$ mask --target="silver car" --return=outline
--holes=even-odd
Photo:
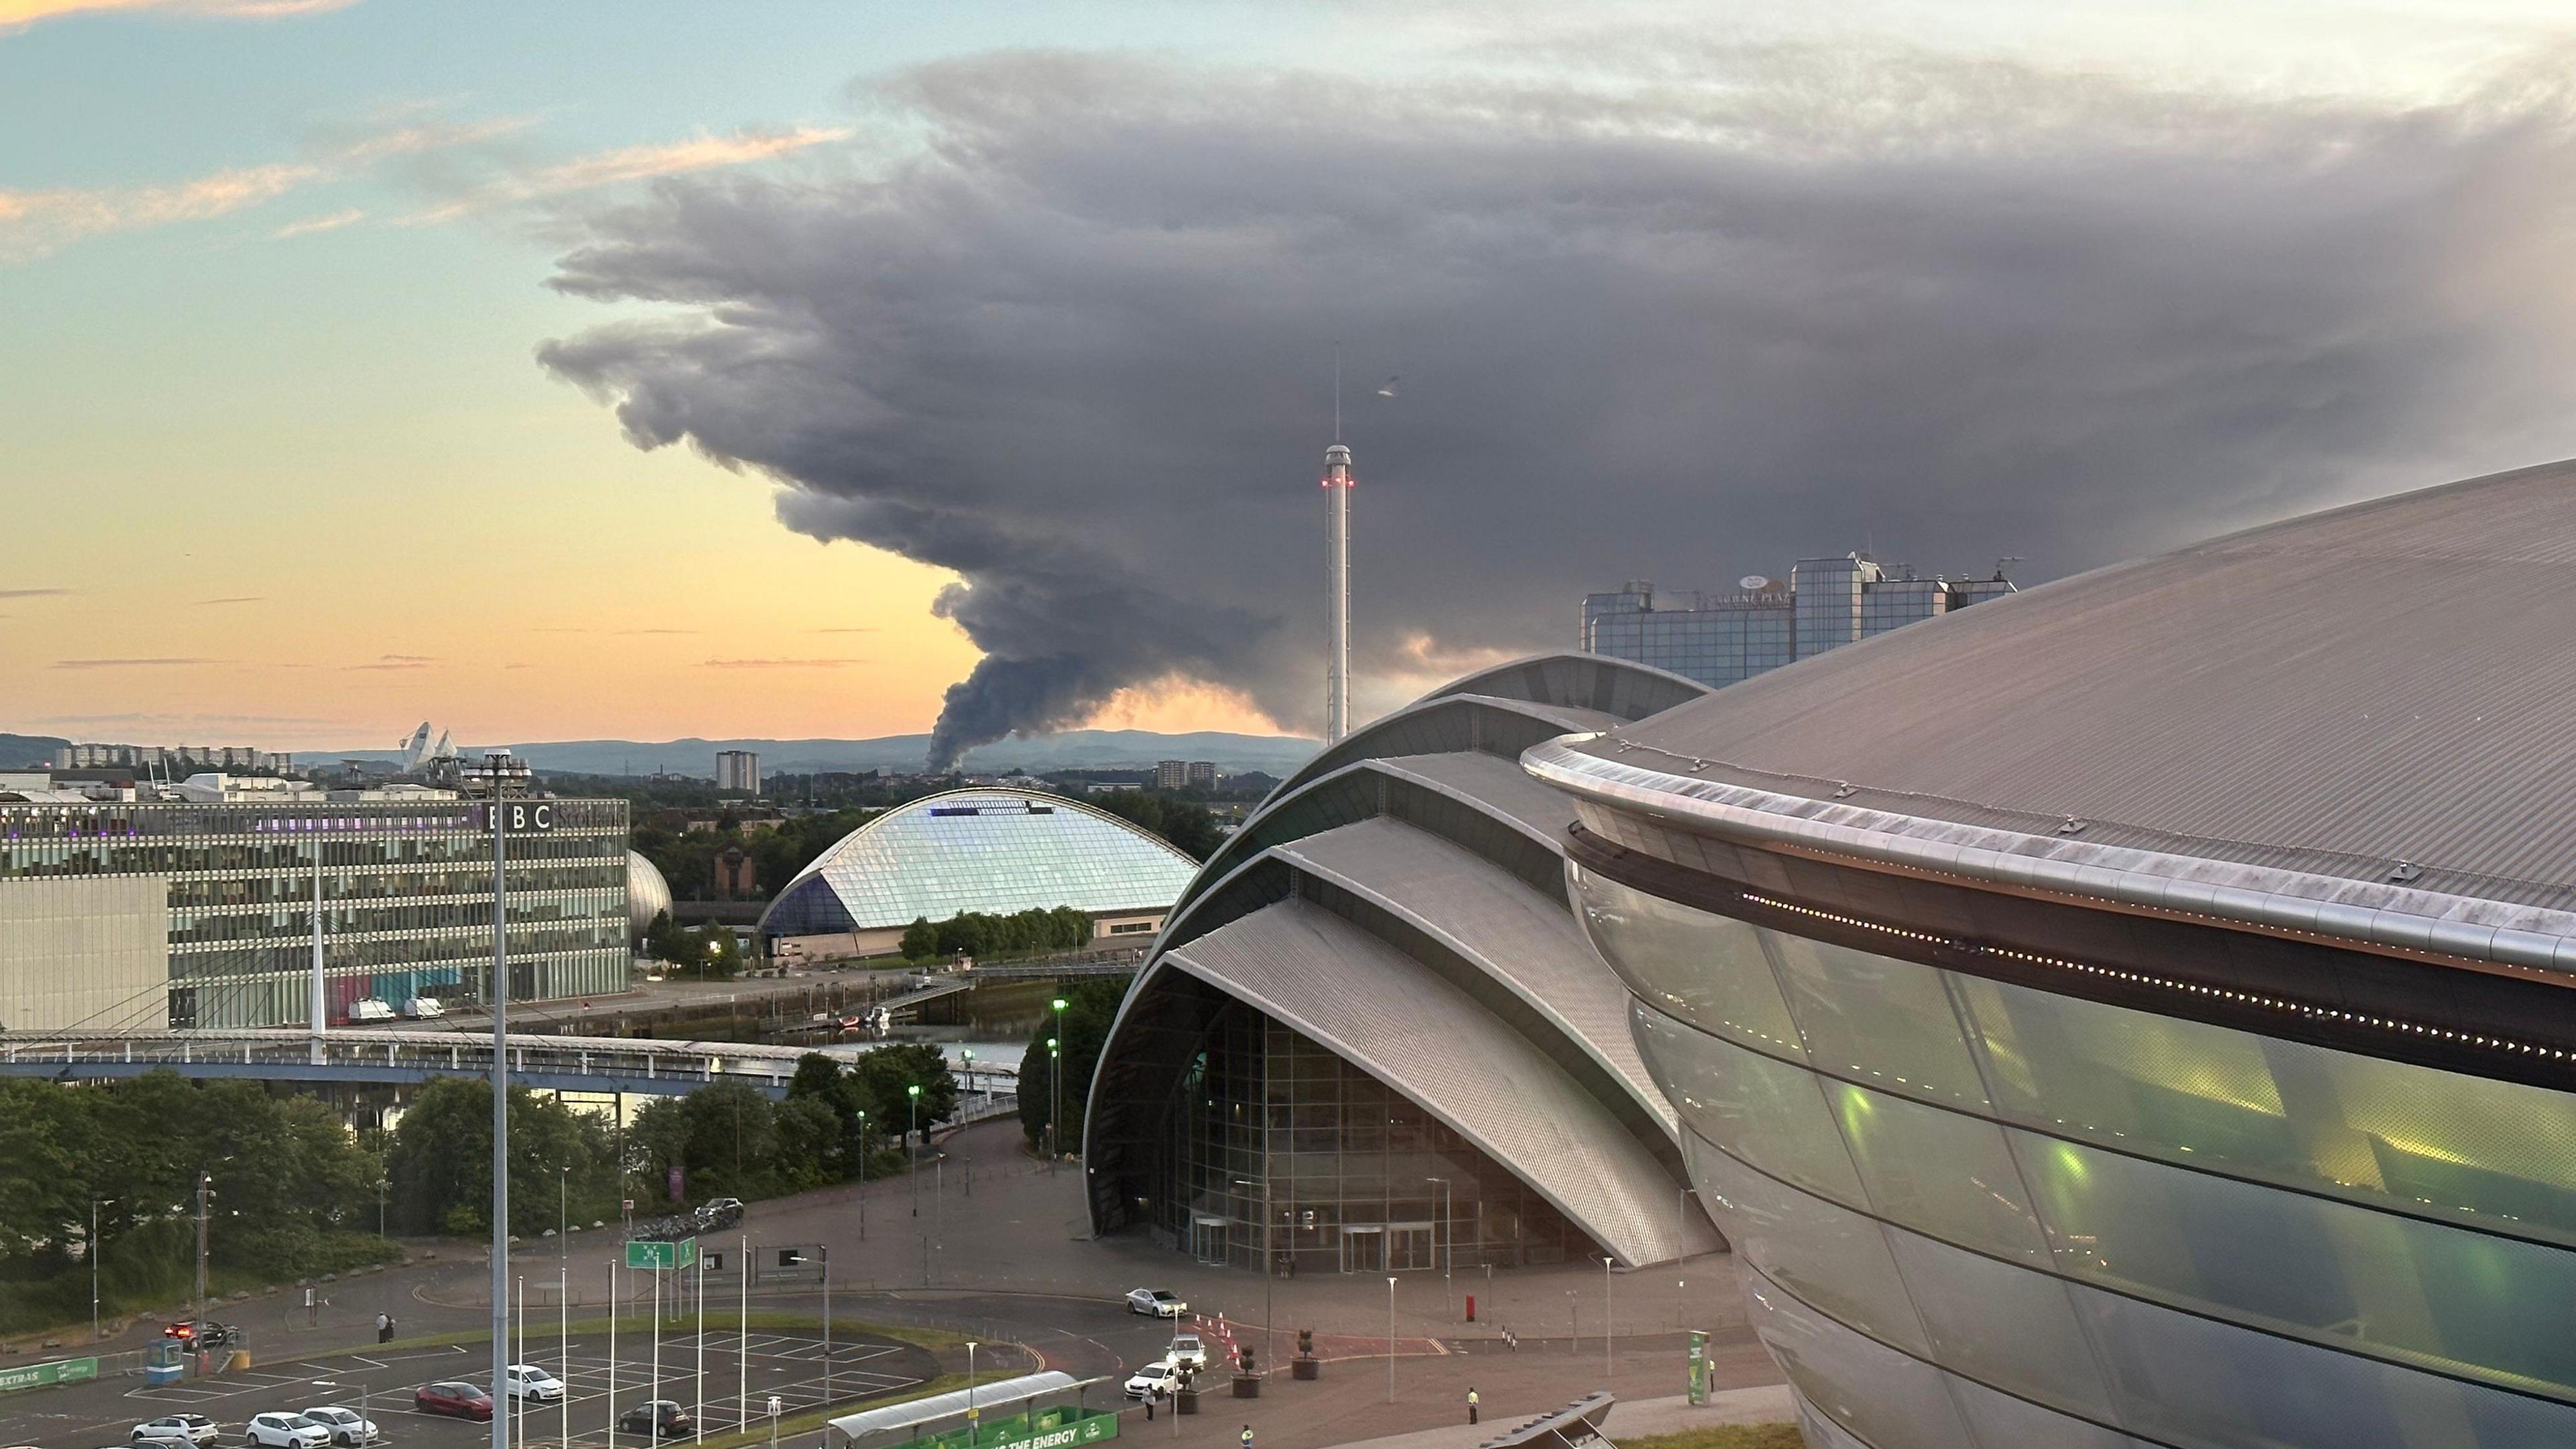
[[[355,1411],[342,1406],[326,1406],[304,1409],[303,1416],[329,1431],[332,1444],[354,1449],[379,1441],[382,1437],[378,1426]]]
[[[163,1443],[200,1445],[214,1442],[220,1433],[214,1421],[202,1415],[181,1413],[168,1415],[136,1425],[129,1436],[136,1443]]]

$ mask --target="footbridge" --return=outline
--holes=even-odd
[[[0,1032],[0,1075],[76,1081],[135,1076],[165,1068],[193,1078],[238,1078],[318,1084],[415,1085],[440,1077],[489,1078],[494,1053],[488,1037],[412,1031],[347,1029],[327,1031],[319,1040],[300,1030],[214,1030],[150,1033],[62,1033]],[[798,1062],[811,1048],[746,1043],[565,1036],[533,1036],[512,1041],[508,1069],[511,1082],[534,1089],[598,1094],[681,1095],[711,1082],[737,1082],[782,1099]],[[977,1062],[969,1071],[953,1065],[963,1101],[980,1092],[984,1106],[1016,1093],[1016,1072]],[[853,1053],[842,1047],[826,1053],[844,1060]]]

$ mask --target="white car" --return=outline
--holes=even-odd
[[[1207,1365],[1207,1354],[1200,1336],[1195,1333],[1181,1333],[1174,1337],[1165,1357],[1174,1364],[1195,1371],[1203,1371]]]
[[[381,1439],[381,1432],[374,1422],[345,1407],[327,1406],[306,1409],[303,1413],[305,1418],[324,1426],[330,1434],[332,1443],[350,1449],[360,1449]]]
[[[350,1002],[347,1009],[347,1021],[352,1024],[386,1022],[396,1019],[396,1014],[392,1006],[381,1000],[373,998],[361,998]]]
[[[524,1398],[542,1402],[553,1402],[564,1397],[565,1387],[561,1381],[545,1370],[535,1365],[508,1365],[504,1377],[505,1393],[512,1398]]]
[[[443,1003],[432,997],[416,996],[405,1000],[400,1009],[401,1015],[407,1018],[418,1020],[442,1018],[446,1013]]]
[[[136,1442],[184,1443],[201,1445],[212,1442],[218,1437],[218,1427],[214,1421],[204,1416],[184,1413],[169,1415],[136,1425],[129,1437]]]
[[[246,1441],[253,1446],[267,1446],[271,1449],[328,1449],[331,1439],[331,1430],[299,1413],[289,1412],[270,1412],[253,1415],[246,1428]]]
[[[1187,1312],[1188,1304],[1168,1291],[1139,1288],[1128,1293],[1125,1300],[1131,1312],[1162,1318],[1177,1319]]]
[[[1180,1382],[1178,1366],[1168,1359],[1158,1359],[1143,1366],[1125,1381],[1124,1392],[1128,1398],[1139,1400],[1172,1395],[1178,1391]]]

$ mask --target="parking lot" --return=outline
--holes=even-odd
[[[462,1449],[489,1440],[488,1425],[417,1413],[411,1391],[423,1383],[452,1379],[489,1385],[489,1348],[477,1344],[356,1354],[282,1363],[157,1388],[130,1378],[28,1393],[0,1402],[0,1443],[48,1449],[105,1449],[126,1443],[133,1425],[171,1413],[200,1413],[221,1425],[220,1444],[241,1445],[244,1424],[253,1414],[334,1404],[365,1411],[388,1445]],[[699,1376],[700,1341],[689,1332],[664,1333],[657,1390],[649,1339],[620,1332],[614,1368],[614,1406],[624,1411],[657,1397],[677,1401],[695,1416],[704,1404],[702,1432],[710,1436],[761,1422],[769,1396],[781,1398],[783,1414],[892,1393],[929,1381],[939,1371],[930,1351],[882,1338],[836,1339],[827,1365],[820,1337],[755,1331],[747,1335],[711,1330],[705,1335],[703,1388]],[[611,1363],[606,1334],[577,1336],[560,1348],[552,1335],[529,1334],[523,1360],[562,1378],[569,1392],[560,1401],[526,1404],[517,1433],[528,1442],[648,1449],[643,1433],[612,1434]]]

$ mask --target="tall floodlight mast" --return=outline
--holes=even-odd
[[[1352,485],[1350,449],[1341,441],[1339,357],[1336,351],[1334,371],[1335,407],[1335,441],[1327,451],[1323,479],[1327,516],[1326,582],[1328,601],[1324,743],[1328,746],[1342,739],[1349,730],[1350,602],[1348,574],[1349,494]]]

